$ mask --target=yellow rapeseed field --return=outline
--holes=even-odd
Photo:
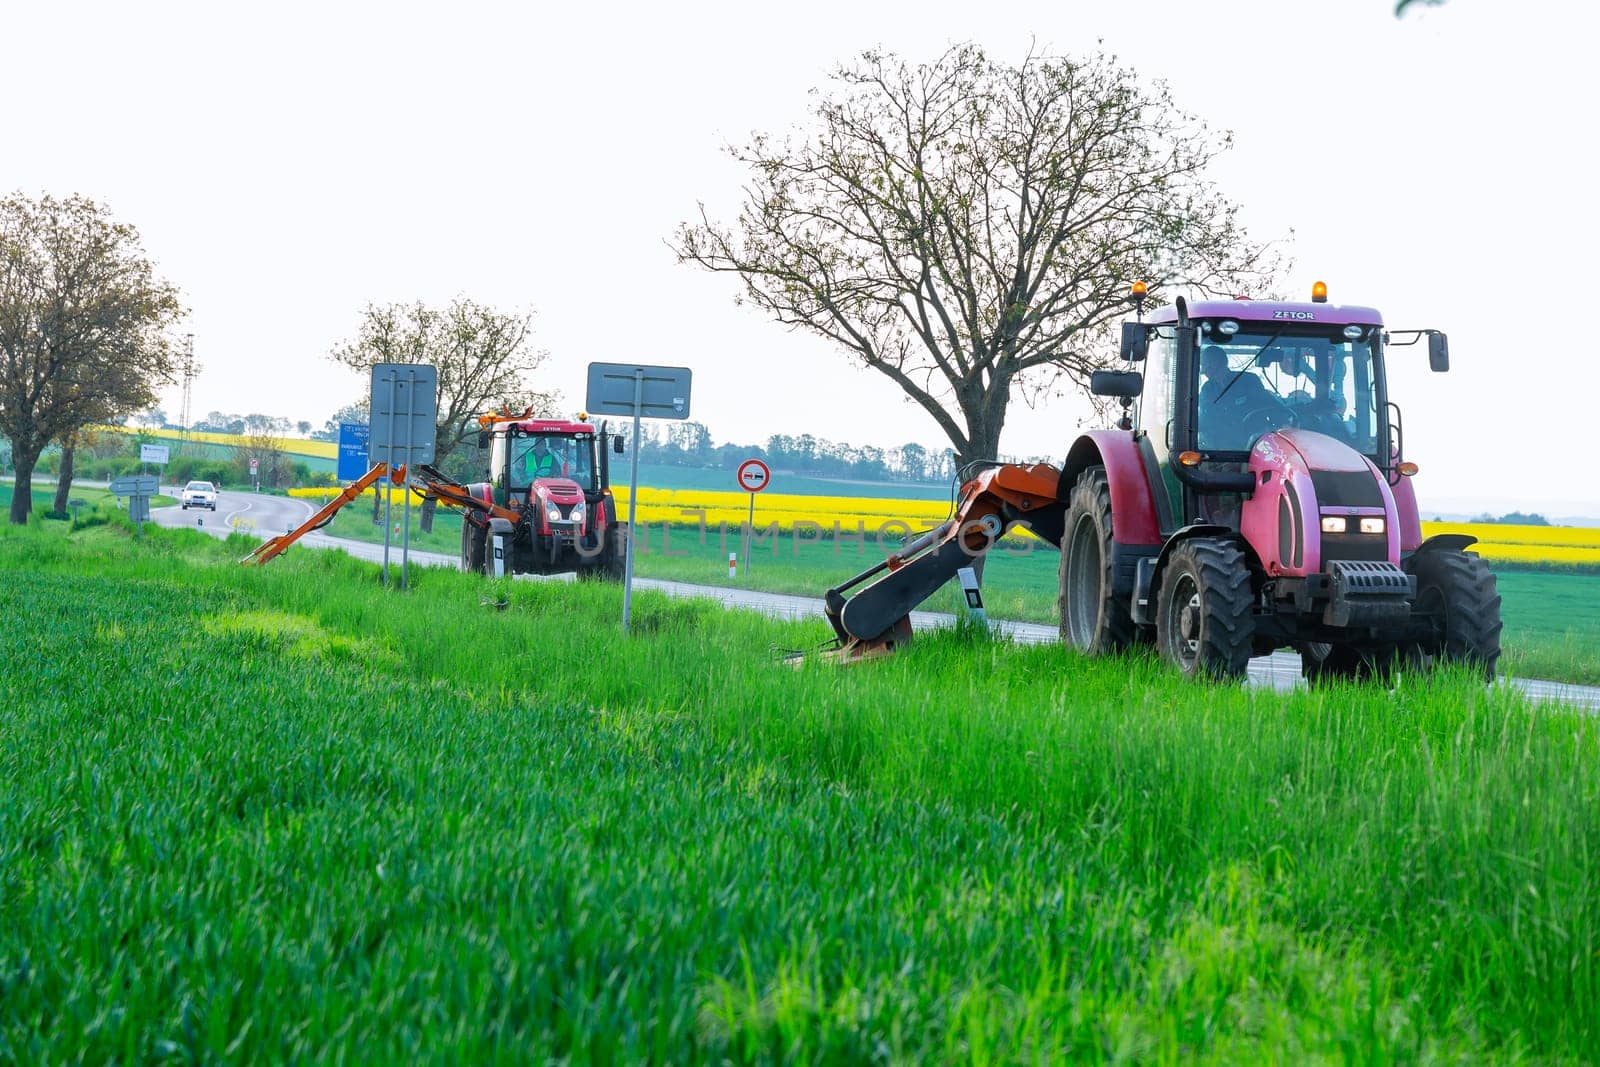
[[[764,493],[756,497],[755,524],[758,530],[767,530],[775,523],[784,533],[798,529],[813,533],[896,537],[929,529],[948,517],[951,508],[947,501],[880,498],[788,495]],[[1589,528],[1424,522],[1424,537],[1447,533],[1465,534],[1479,538],[1474,550],[1488,560],[1501,562],[1600,565],[1600,529]],[[637,521],[644,524],[705,525],[714,529],[725,522],[732,529],[747,521],[749,497],[744,493],[707,490],[677,490],[640,488]],[[324,501],[333,495],[328,489],[292,490],[290,495]],[[627,517],[627,487],[614,487],[620,515]],[[391,500],[396,505],[403,503],[403,492],[395,489]]]
[[[331,459],[336,459],[338,454],[337,443],[314,441],[298,438],[273,438],[275,447],[285,453]],[[188,439],[205,443],[238,447],[248,447],[250,441],[246,436],[200,431],[190,431]],[[173,440],[183,440],[183,431],[104,426],[95,428],[111,432]]]

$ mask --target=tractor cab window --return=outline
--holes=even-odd
[[[1226,334],[1202,327],[1198,364],[1198,447],[1208,453],[1247,452],[1261,434],[1278,429],[1295,427],[1320,432],[1376,458],[1378,431],[1378,403],[1372,346],[1376,329],[1351,327],[1351,337],[1306,327]]]
[[[563,478],[573,480],[587,490],[593,486],[593,439],[559,434],[535,434],[512,438],[510,469],[510,485],[512,489],[526,489],[538,478]]]

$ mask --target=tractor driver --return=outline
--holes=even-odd
[[[558,474],[561,466],[560,461],[545,437],[536,437],[530,450],[524,453],[523,459],[525,476],[528,482],[541,478],[548,478]]]
[[[1225,350],[1217,345],[1208,345],[1201,350],[1200,369],[1204,380],[1199,390],[1199,424],[1202,448],[1242,451],[1247,450],[1255,436],[1288,420],[1282,400],[1268,389],[1258,374],[1250,373],[1248,367],[1237,370],[1230,368]]]

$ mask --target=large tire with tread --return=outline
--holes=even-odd
[[[486,574],[487,530],[475,524],[463,514],[460,559],[460,570],[465,573]]]
[[[1416,577],[1418,588],[1413,612],[1440,617],[1438,641],[1420,651],[1432,656],[1435,665],[1448,663],[1468,665],[1482,671],[1486,680],[1494,679],[1501,650],[1501,602],[1494,574],[1479,556],[1461,550],[1439,550],[1419,552],[1406,561],[1405,569]]]
[[[1236,679],[1245,675],[1253,646],[1251,572],[1245,555],[1231,540],[1198,537],[1182,542],[1172,551],[1161,576],[1157,608],[1157,643],[1161,653],[1188,678]]]
[[[629,534],[628,523],[618,523],[608,528],[606,550],[603,555],[599,576],[604,580],[622,582],[625,577],[627,542]]]
[[[1092,467],[1080,475],[1070,494],[1063,529],[1059,570],[1059,618],[1062,643],[1090,655],[1104,655],[1127,647],[1136,637],[1128,596],[1115,591],[1113,517],[1109,484],[1103,467]]]

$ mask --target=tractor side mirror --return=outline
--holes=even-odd
[[[1449,368],[1449,357],[1447,337],[1443,332],[1430,332],[1428,336],[1428,347],[1430,367],[1433,372],[1447,372]]]
[[[1132,362],[1144,361],[1147,357],[1149,330],[1146,324],[1135,322],[1124,322],[1121,326],[1121,355],[1123,359]]]
[[[1143,381],[1141,372],[1133,371],[1120,372],[1103,370],[1092,372],[1090,387],[1093,395],[1116,397],[1131,398],[1141,395]]]
[[[488,448],[490,444],[490,434],[486,431],[480,431],[477,440],[477,447],[481,450]]]
[[[624,439],[620,436],[613,437],[613,451],[619,455],[623,454],[625,450],[624,445]]]

